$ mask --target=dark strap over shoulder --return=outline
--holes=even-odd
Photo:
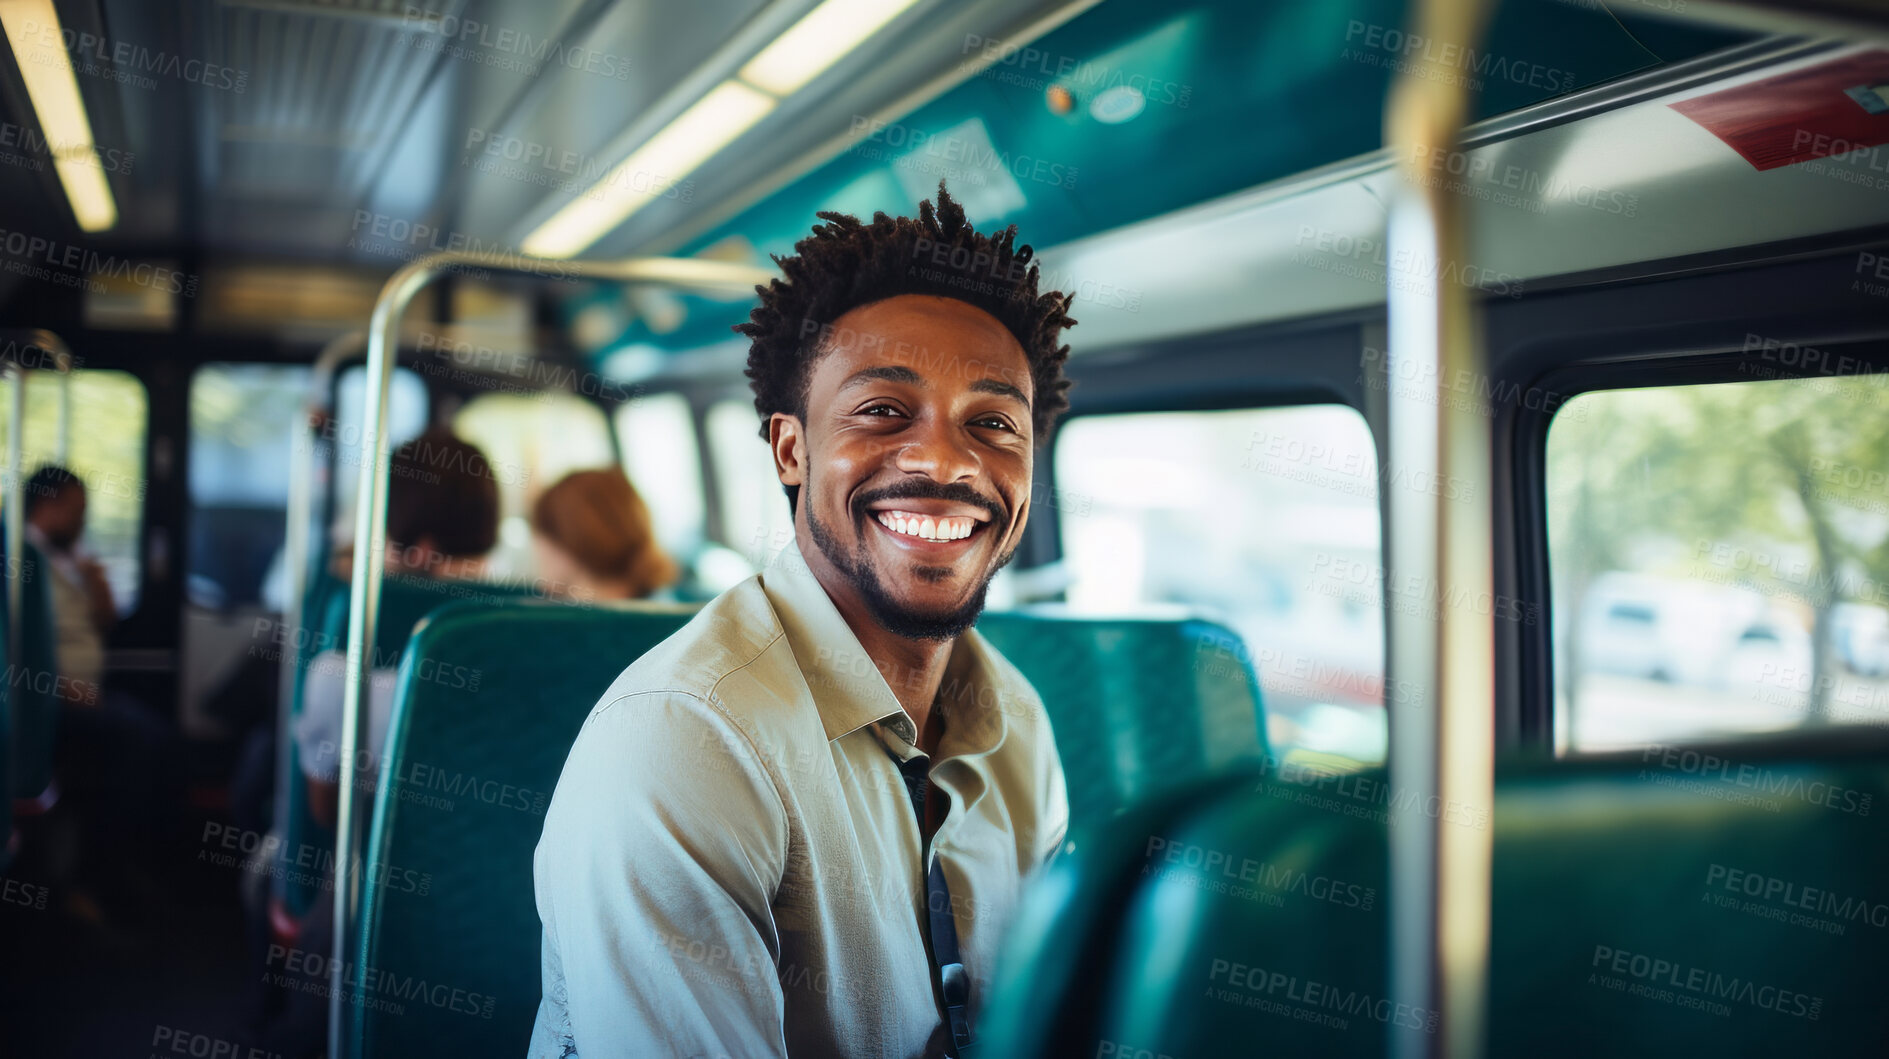
[[[922,847],[930,864],[927,881],[927,922],[935,985],[943,1002],[946,1022],[953,1046],[950,1054],[963,1059],[972,1043],[972,1029],[969,1012],[970,980],[961,958],[951,896],[941,860],[930,857],[930,841],[926,838]],[[929,779],[929,759],[921,756],[897,763],[910,795],[921,836],[925,836],[926,812],[931,785]]]

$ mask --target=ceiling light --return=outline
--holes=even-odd
[[[90,233],[111,228],[117,220],[117,210],[97,152],[60,25],[51,0],[0,0],[0,19],[52,157],[56,171],[81,229]]]
[[[564,258],[582,252],[649,202],[673,190],[684,177],[755,124],[778,104],[772,96],[731,79],[720,84],[643,144],[592,187],[558,211],[523,240],[523,251],[534,256]]]
[[[783,97],[800,89],[911,6],[918,0],[824,0],[739,70],[741,79]]]

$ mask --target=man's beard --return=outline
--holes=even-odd
[[[800,501],[807,504],[807,520],[812,541],[826,558],[856,589],[876,621],[893,634],[912,640],[950,641],[972,627],[982,612],[991,580],[1014,557],[1014,548],[999,557],[964,604],[944,614],[930,614],[907,607],[891,596],[867,557],[863,521],[868,517],[865,505],[885,499],[937,499],[974,504],[991,512],[991,518],[984,531],[1002,536],[1009,520],[989,501],[958,482],[951,486],[914,483],[860,495],[851,512],[860,540],[852,555],[845,552],[828,527],[817,516],[812,500],[812,474],[801,491]],[[914,569],[921,580],[938,581],[950,575],[947,567],[920,566]]]

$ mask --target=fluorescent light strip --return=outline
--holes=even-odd
[[[918,0],[825,0],[742,67],[739,76],[745,81],[782,97],[795,93],[914,4]]]
[[[919,0],[824,0],[743,66],[737,77],[723,82],[642,145],[581,196],[565,205],[526,237],[521,248],[529,255],[564,259],[583,252],[649,202],[663,194],[772,111],[782,98],[797,92]]]
[[[569,257],[582,252],[645,205],[655,200],[772,111],[779,102],[772,96],[734,80],[721,83],[648,140],[592,187],[552,216],[525,239],[522,249],[529,255],[553,258]]]
[[[56,171],[80,228],[89,233],[109,229],[117,222],[117,209],[101,164],[56,13],[50,0],[0,0],[0,19],[55,164]]]

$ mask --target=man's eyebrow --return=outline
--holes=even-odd
[[[925,386],[924,379],[911,368],[897,365],[880,365],[859,370],[846,378],[838,388],[842,390],[867,381],[879,380]]]
[[[1023,392],[1017,387],[1011,384],[993,379],[985,378],[971,382],[970,389],[976,392],[990,393],[995,395],[1011,397],[1026,408],[1030,408],[1030,402]]]

